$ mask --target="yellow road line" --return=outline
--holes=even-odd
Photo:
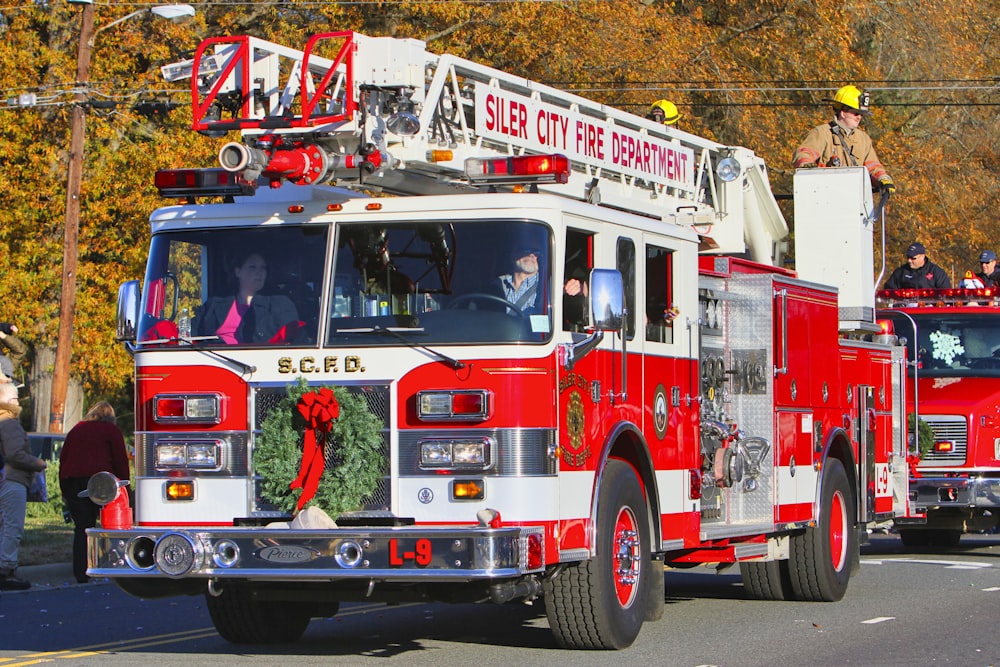
[[[62,659],[71,659],[98,656],[109,651],[121,652],[194,639],[208,638],[217,634],[215,628],[201,628],[192,630],[157,635],[129,640],[109,642],[59,651],[33,653],[9,658],[0,658],[0,667],[23,667],[56,661]],[[419,605],[424,603],[406,603],[398,605],[386,605],[379,603],[370,603],[339,613],[334,617],[343,617],[363,614],[382,608],[400,609]]]

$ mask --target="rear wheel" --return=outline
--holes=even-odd
[[[790,539],[789,573],[792,593],[796,599],[811,601],[836,601],[841,599],[845,593],[859,547],[857,535],[853,525],[854,507],[853,496],[843,465],[838,459],[827,459],[822,473],[820,515],[816,526],[808,528],[800,535],[793,535]]]
[[[905,547],[912,548],[942,547],[949,548],[957,547],[960,543],[962,531],[957,529],[904,529],[899,531],[902,543]]]
[[[931,542],[931,531],[923,529],[903,529],[898,532],[903,546],[910,548],[921,548],[930,546]]]
[[[938,531],[939,533],[939,542],[941,546],[951,548],[959,546],[963,532],[957,529],[942,529]]]
[[[622,461],[612,459],[608,461],[599,490],[596,533],[597,557],[569,567],[545,583],[546,612],[553,634],[562,647],[578,649],[618,649],[630,646],[637,636],[644,620],[653,582],[646,582],[650,576],[663,577],[662,566],[654,573],[651,568],[649,526],[647,509],[637,475],[631,466]]]
[[[294,602],[262,601],[256,598],[251,587],[245,584],[227,583],[218,596],[206,594],[207,607],[216,630],[227,641],[238,644],[260,644],[287,643],[300,639],[310,621],[311,614],[308,608]]]
[[[741,561],[739,565],[745,589],[752,598],[759,600],[772,600],[776,601],[789,599],[792,595],[788,561],[784,560],[766,561]]]

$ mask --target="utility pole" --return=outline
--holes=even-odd
[[[75,91],[71,112],[70,139],[64,231],[62,282],[57,345],[52,379],[49,424],[48,431],[54,433],[64,433],[65,406],[70,373],[75,309],[78,256],[78,238],[80,218],[80,200],[85,140],[86,107],[89,102],[87,92],[94,28],[94,4],[83,4],[81,27],[79,39]]]
[[[54,433],[64,433],[65,406],[70,374],[75,310],[78,258],[78,240],[80,221],[80,202],[86,131],[86,115],[89,104],[89,73],[92,51],[97,33],[139,16],[149,13],[173,21],[178,21],[195,15],[195,9],[189,4],[156,5],[135,11],[94,30],[95,6],[92,0],[67,0],[73,4],[83,5],[78,48],[77,71],[71,116],[64,232],[63,263],[58,334],[52,381],[48,431]]]

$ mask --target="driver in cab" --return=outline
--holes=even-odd
[[[288,297],[281,295],[259,295],[267,280],[267,261],[261,253],[251,251],[237,257],[231,276],[235,286],[234,294],[221,297],[210,297],[199,309],[193,322],[193,328],[196,336],[215,336],[226,344],[251,343],[285,343],[304,323],[299,322],[295,307]]]
[[[510,254],[511,264],[511,273],[499,276],[497,280],[499,293],[519,310],[527,314],[534,314],[540,312],[536,305],[542,301],[538,298],[539,282],[539,257],[541,253],[538,249],[527,247],[518,247]]]

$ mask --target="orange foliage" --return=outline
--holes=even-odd
[[[641,114],[654,99],[669,98],[682,109],[682,129],[724,142],[748,146],[766,159],[775,191],[790,192],[792,152],[807,130],[831,116],[824,99],[845,82],[872,91],[874,112],[865,124],[898,187],[889,215],[889,267],[913,238],[924,241],[935,261],[960,276],[984,247],[1000,250],[996,219],[1000,189],[1000,125],[995,78],[981,90],[960,90],[941,82],[994,78],[1000,51],[999,0],[948,5],[921,0],[904,3],[874,3],[857,0],[699,0],[520,2],[406,2],[318,3],[290,2],[198,5],[199,15],[183,25],[140,16],[97,34],[89,86],[92,100],[118,103],[114,109],[91,109],[88,114],[73,368],[91,392],[118,392],[130,382],[130,359],[113,340],[117,284],[143,275],[149,212],[159,205],[152,188],[152,172],[166,166],[212,166],[220,143],[189,131],[190,110],[183,105],[166,118],[145,118],[131,108],[137,100],[159,98],[187,104],[186,83],[167,84],[159,76],[159,65],[183,59],[204,37],[247,33],[300,48],[311,32],[353,29],[364,33],[425,39],[431,51],[450,52]],[[0,320],[15,320],[36,346],[54,345],[60,287],[69,103],[75,74],[75,47],[80,24],[78,5],[22,0],[4,6],[0,66],[4,99],[33,90],[44,103],[30,108],[0,107],[0,270],[5,278]],[[128,2],[96,5],[98,28],[140,7]]]

